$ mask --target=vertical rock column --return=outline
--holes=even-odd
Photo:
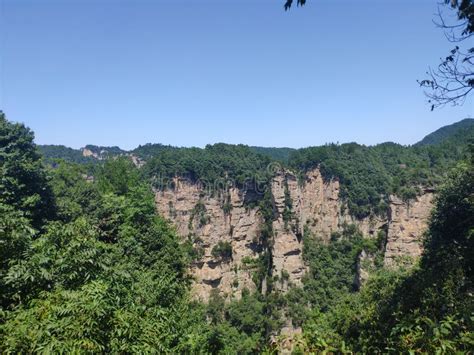
[[[286,172],[282,171],[272,180],[272,192],[274,199],[277,218],[273,223],[274,238],[273,255],[273,275],[278,277],[278,282],[273,286],[278,290],[283,291],[287,291],[290,286],[301,286],[301,280],[306,270],[303,260],[302,253],[302,242],[298,237],[296,232],[299,228],[298,221],[295,214],[285,222],[283,216],[284,212],[287,207],[285,201],[285,193],[290,197],[292,201],[299,201],[299,196],[294,194],[299,192],[293,184],[291,189],[289,183],[296,183],[293,176],[288,176]]]
[[[423,248],[422,240],[423,234],[427,229],[430,215],[433,205],[434,195],[432,191],[427,191],[422,195],[415,200],[405,202],[394,196],[391,197],[390,204],[390,213],[389,224],[384,262],[386,266],[393,266],[400,262],[404,258],[408,258],[407,262],[411,263],[413,259],[417,258],[422,254]]]

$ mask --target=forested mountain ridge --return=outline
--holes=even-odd
[[[75,160],[80,160],[78,155],[87,156],[112,156],[128,154],[134,154],[143,159],[148,159],[159,154],[163,151],[178,149],[188,149],[167,145],[147,143],[129,151],[124,150],[118,147],[108,147],[92,145],[87,145],[80,149],[69,148],[63,145],[37,145],[45,158],[50,159],[63,159],[67,161],[76,162]],[[460,134],[463,141],[471,135],[471,130],[474,125],[474,118],[467,118],[453,124],[445,126],[431,133],[418,142],[413,146],[420,146],[432,144],[438,144],[445,140],[451,140]],[[255,152],[266,156],[274,160],[286,163],[288,162],[292,153],[298,150],[294,148],[278,147],[267,147],[251,146],[250,149]],[[85,153],[83,151],[89,151],[95,155]]]
[[[425,137],[419,142],[414,145],[418,146],[429,145],[442,143],[443,141],[448,140],[459,139],[463,140],[470,135],[472,135],[472,131],[474,128],[474,118],[467,118],[451,125],[445,126],[433,132]]]
[[[83,151],[81,150],[70,148],[63,145],[39,145],[38,148],[41,153],[47,162],[52,162],[58,159],[61,159],[68,162],[83,164],[93,164],[95,159],[91,157],[84,156]]]
[[[57,159],[62,159],[68,162],[84,164],[93,164],[99,161],[109,158],[128,154],[127,152],[117,147],[107,147],[91,145],[87,145],[83,148],[77,149],[70,148],[63,145],[39,145],[38,148],[41,153],[48,162],[52,162]]]
[[[54,158],[63,158],[67,161],[97,163],[109,157],[126,155],[131,157],[137,165],[144,166],[143,172],[148,178],[153,180],[157,188],[177,176],[188,178],[192,181],[199,181],[209,187],[229,183],[241,187],[253,180],[263,181],[267,179],[267,167],[272,170],[277,163],[301,176],[318,166],[325,180],[338,179],[341,185],[341,197],[347,201],[347,207],[356,218],[365,218],[371,215],[386,215],[390,195],[396,195],[404,200],[408,200],[420,193],[422,188],[433,188],[443,181],[446,172],[459,160],[465,157],[467,146],[474,136],[474,120],[468,119],[443,128],[432,134],[443,139],[426,138],[433,144],[420,143],[413,146],[404,146],[394,143],[385,143],[367,147],[356,143],[336,144],[298,149],[249,147],[242,145],[217,144],[199,148],[189,148],[168,146],[159,144],[147,144],[127,152],[117,147],[101,147],[89,146],[82,149],[82,157],[79,150],[71,150],[64,147],[39,146],[49,162]]]
[[[198,149],[158,147],[163,152],[149,160],[140,170],[135,167],[128,152],[117,151],[117,158],[101,160],[92,166],[62,162],[42,166],[31,131],[0,116],[0,256],[0,352],[63,352],[266,353],[291,349],[297,353],[467,352],[474,347],[472,245],[474,205],[472,151],[465,142],[454,141],[422,149],[386,144],[371,148],[358,145],[332,145],[293,152],[295,160],[286,165],[243,146],[219,145]],[[413,260],[394,260],[387,269],[386,257],[390,245],[407,237],[413,247],[413,233],[428,227],[419,266],[411,267]],[[210,290],[204,303],[195,300],[195,285],[200,283]],[[177,222],[178,233],[163,217]],[[375,188],[380,198],[373,199],[369,188]],[[224,283],[230,294],[221,290]],[[437,207],[429,218],[431,206]]]

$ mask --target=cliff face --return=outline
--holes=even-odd
[[[390,206],[389,225],[386,244],[385,255],[385,266],[391,266],[396,265],[399,259],[407,258],[409,263],[411,259],[419,257],[422,252],[422,242],[423,234],[426,230],[428,226],[428,222],[433,205],[434,196],[433,191],[425,191],[423,195],[419,196],[417,200],[413,201],[405,202],[394,196],[391,197]]]
[[[198,187],[185,181],[175,180],[175,189],[156,193],[156,203],[159,213],[171,220],[175,224],[178,234],[185,238],[189,238],[202,255],[193,263],[192,270],[195,280],[193,291],[195,296],[204,301],[208,300],[212,290],[215,289],[220,292],[222,296],[239,298],[243,289],[255,290],[255,285],[252,279],[251,270],[242,262],[244,258],[253,259],[258,258],[258,249],[256,245],[256,241],[261,223],[261,219],[257,209],[245,209],[243,198],[237,189],[231,189],[228,195],[222,196],[209,197]],[[228,242],[232,248],[232,257],[227,259],[223,260],[212,255],[212,250],[220,242]],[[231,208],[225,212],[223,206],[227,202]]]
[[[302,255],[303,251],[302,236],[306,232],[329,242],[332,233],[341,232],[345,224],[355,224],[367,238],[376,238],[380,230],[385,233],[385,265],[392,266],[402,257],[416,258],[422,253],[421,238],[426,228],[433,201],[433,191],[425,191],[417,200],[406,203],[395,197],[391,197],[388,218],[373,217],[362,220],[352,219],[339,196],[340,186],[337,180],[325,181],[319,171],[315,169],[307,174],[303,183],[299,183],[295,175],[287,171],[281,171],[275,175],[271,184],[274,218],[272,225],[274,236],[271,248],[273,287],[284,292],[292,286],[299,286],[306,269]],[[197,186],[178,179],[174,183],[176,189],[156,192],[156,203],[158,211],[175,224],[179,235],[190,240],[201,255],[192,266],[192,272],[195,278],[194,293],[196,297],[204,301],[208,300],[213,289],[228,298],[239,298],[243,289],[255,290],[257,288],[252,278],[252,262],[258,258],[262,251],[258,241],[263,220],[257,208],[247,208],[244,203],[244,194],[236,189],[231,189],[226,193],[210,197]],[[232,257],[223,259],[211,252],[220,243],[228,243],[232,248]],[[368,276],[362,271],[361,285]]]
[[[274,244],[272,252],[273,262],[273,275],[278,277],[278,281],[274,286],[281,291],[285,291],[292,286],[300,286],[302,277],[306,269],[303,261],[302,252],[302,245],[301,234],[299,228],[299,216],[288,206],[294,203],[295,192],[298,188],[296,180],[292,175],[282,172],[275,177],[272,182],[272,193],[274,200],[274,208],[276,217],[273,222]],[[287,210],[287,217],[285,217],[285,210]]]

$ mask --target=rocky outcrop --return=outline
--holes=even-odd
[[[356,269],[356,274],[354,282],[357,290],[360,290],[365,284],[368,281],[370,274],[375,267],[375,255],[369,253],[364,249],[359,255],[357,260]]]
[[[385,253],[385,266],[393,266],[405,262],[411,263],[416,258],[420,256],[422,252],[422,243],[423,233],[426,231],[430,214],[433,207],[434,194],[432,190],[426,190],[423,194],[416,199],[405,202],[394,196],[390,198],[390,210],[387,239]]]
[[[138,168],[142,168],[145,164],[145,161],[143,160],[139,157],[133,154],[130,154],[129,156],[134,165]]]
[[[95,153],[91,151],[92,150],[86,148],[82,148],[82,155],[85,157],[92,157],[97,159],[100,157]]]
[[[354,219],[349,213],[345,205],[340,198],[340,182],[336,179],[325,181],[318,168],[306,173],[305,180],[298,184],[296,177],[290,173],[288,183],[291,197],[294,202],[294,209],[299,221],[299,231],[302,235],[306,230],[320,239],[328,241],[333,233],[342,231],[344,225],[351,224],[355,224],[362,233],[367,236],[375,236],[378,231],[385,228],[388,220],[375,216],[361,220]]]
[[[360,220],[352,218],[340,197],[340,185],[336,179],[326,181],[317,168],[305,175],[303,182],[299,181],[293,173],[282,170],[276,173],[271,185],[273,200],[274,219],[272,223],[274,237],[270,244],[273,285],[275,289],[285,292],[292,286],[299,286],[306,269],[303,259],[302,236],[307,233],[329,243],[332,233],[342,232],[347,224],[355,224],[366,238],[376,238],[380,235],[385,236],[385,264],[390,267],[405,257],[416,258],[422,253],[421,239],[426,228],[433,201],[434,191],[427,190],[415,200],[406,203],[395,197],[391,197],[388,217],[373,217]],[[208,300],[212,290],[216,290],[225,298],[239,298],[244,288],[255,290],[252,266],[264,250],[259,243],[260,231],[263,221],[258,208],[248,208],[245,203],[245,193],[235,188],[219,193],[207,193],[199,186],[182,179],[175,179],[168,190],[155,192],[158,212],[173,222],[179,235],[192,242],[199,256],[191,268],[195,281],[193,291],[195,296],[204,301]],[[232,258],[219,259],[212,251],[220,242],[231,244]],[[368,277],[363,265],[368,263],[371,255],[361,255],[359,273],[356,283],[362,285]],[[262,286],[265,290],[268,282],[264,282]]]
[[[191,240],[201,255],[194,263],[192,267],[192,273],[195,279],[193,290],[194,295],[200,300],[207,301],[213,289],[217,289],[222,296],[239,298],[243,289],[256,290],[255,285],[252,280],[252,271],[243,261],[258,258],[258,249],[255,245],[261,220],[257,209],[247,209],[244,205],[243,197],[237,189],[232,189],[225,195],[208,196],[199,187],[184,180],[175,179],[173,190],[162,191],[156,192],[156,203],[159,213],[171,220],[175,224],[178,234]],[[212,255],[212,250],[220,242],[230,243],[232,250],[232,258],[223,261]],[[198,212],[196,206],[203,206]],[[223,207],[227,203],[227,209]]]
[[[297,214],[294,213],[292,208],[293,200],[291,196],[290,183],[292,191],[296,186],[294,176],[282,171],[273,179],[272,186],[272,192],[275,207],[276,217],[273,222],[274,242],[272,254],[273,258],[273,274],[277,279],[275,287],[282,291],[287,291],[290,286],[300,286],[302,277],[306,269],[302,256],[302,239],[299,230],[299,222]]]
[[[341,232],[346,225],[355,224],[366,238],[377,238],[381,231],[386,238],[385,245],[385,265],[392,266],[405,258],[411,260],[420,256],[422,252],[422,237],[427,228],[427,224],[433,207],[434,189],[425,189],[419,197],[405,203],[395,196],[391,196],[389,206],[389,212],[387,217],[371,216],[361,220],[353,218],[348,212],[346,207],[339,196],[340,186],[337,180],[325,181],[319,170],[315,169],[307,174],[303,182],[298,184],[296,177],[288,172],[284,173],[287,180],[289,193],[293,202],[294,220],[299,224],[297,233],[302,234],[306,231],[322,240],[329,241],[333,233]],[[279,184],[279,178],[274,179]]]

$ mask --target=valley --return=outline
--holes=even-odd
[[[461,349],[469,349],[472,321],[461,315],[472,309],[471,239],[467,235],[472,232],[472,146],[474,120],[470,119],[441,129],[411,147],[388,142],[373,147],[350,143],[291,150],[222,144],[190,149],[150,143],[131,151],[90,145],[80,150],[57,146],[35,146],[32,132],[22,125],[9,122],[2,115],[0,132],[2,169],[0,235],[5,242],[1,251],[5,258],[0,279],[1,286],[0,351],[27,351],[37,344],[54,349],[139,352],[162,348],[164,352],[237,353],[346,352],[348,346],[355,352],[381,351],[388,346],[408,350],[419,345],[428,352],[443,343]],[[451,325],[440,339],[430,335],[449,321]],[[420,321],[419,312],[434,320],[416,328]],[[40,329],[53,329],[55,342]],[[439,304],[450,301],[448,311]],[[405,336],[419,335],[408,343]],[[447,236],[458,238],[453,244]],[[88,311],[86,319],[78,315]]]

